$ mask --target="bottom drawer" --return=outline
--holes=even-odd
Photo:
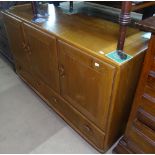
[[[84,116],[60,96],[57,94],[45,84],[35,77],[33,77],[27,72],[19,65],[17,63],[17,72],[22,78],[26,83],[28,83],[41,98],[46,101],[46,103],[54,109],[68,124],[72,127],[83,137],[90,143],[100,151],[107,151],[105,150],[104,149],[104,139],[105,135],[104,132],[99,129]]]
[[[99,149],[103,150],[104,144],[104,133],[99,129],[84,116],[78,111],[73,107],[66,101],[64,99],[57,95],[51,90],[44,85],[40,90],[45,91],[40,93],[48,100],[48,104],[54,108],[65,120],[66,121],[74,128],[75,127],[78,132],[92,143]]]

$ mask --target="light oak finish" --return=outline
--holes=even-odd
[[[48,6],[51,13],[47,21],[41,24],[31,23],[32,11],[30,5],[24,5],[15,7],[3,13],[9,38],[12,45],[12,50],[16,59],[16,66],[17,74],[42,98],[68,123],[83,137],[98,150],[102,152],[106,151],[117,139],[121,134],[125,127],[132,101],[144,56],[147,45],[147,39],[142,38],[143,33],[131,28],[128,30],[125,48],[126,52],[134,57],[131,60],[121,64],[116,63],[105,56],[106,53],[111,52],[116,49],[119,25],[93,16],[89,16],[78,13],[74,15],[67,15],[63,13],[61,9],[55,8],[51,5]],[[20,45],[24,41],[25,48],[16,49],[16,44]],[[8,19],[14,21],[12,25],[6,20]],[[14,34],[14,28],[18,33],[17,38]],[[24,59],[29,60],[26,62],[22,61],[24,54],[26,55]],[[103,51],[105,54],[99,53],[99,51]],[[27,68],[27,64],[29,64],[30,68]]]

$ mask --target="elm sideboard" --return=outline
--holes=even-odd
[[[119,24],[104,20],[91,15],[82,14],[78,13],[70,15],[66,14],[59,8],[54,7],[52,4],[47,5],[46,10],[48,7],[49,15],[44,23],[36,23],[32,22],[33,15],[31,5],[27,4],[21,6],[17,6],[3,12],[3,15],[12,52],[15,60],[16,70],[17,74],[52,108],[74,129],[85,139],[99,151],[104,152],[114,143],[124,130],[128,117],[138,79],[147,45],[148,39],[143,37],[144,33],[132,28],[128,28],[126,38],[124,49],[132,58],[122,63],[119,63],[107,57],[107,54],[110,53],[116,49],[119,33]]]

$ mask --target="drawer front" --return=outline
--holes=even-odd
[[[138,147],[142,152],[138,152],[136,153],[141,153],[143,152],[148,153],[155,153],[155,135],[154,131],[149,128],[137,120],[138,121],[134,121],[134,123],[132,127],[130,128],[130,132],[129,130],[127,137],[129,142],[128,144],[130,148],[130,145],[132,145],[136,147],[138,151]],[[131,148],[132,150],[132,147]]]
[[[155,102],[150,101],[153,100],[152,97],[147,94],[144,94],[141,101],[141,105],[139,107],[137,111],[136,116],[137,119],[148,127],[155,132]]]
[[[151,69],[153,71],[155,71],[155,56],[152,62]]]
[[[150,71],[148,75],[147,81],[147,85],[153,89],[155,90],[155,72],[154,71]]]
[[[52,93],[47,95],[47,92],[43,94],[47,96],[46,98],[49,100],[50,104],[65,120],[83,136],[96,146],[98,149],[103,150],[104,144],[104,133],[100,130],[94,125],[85,117],[81,115],[78,111],[71,106],[65,101],[56,96],[52,95]],[[50,92],[49,90],[48,92]]]
[[[60,97],[59,97],[55,94],[54,94],[52,90],[45,85],[43,83],[39,82],[39,89],[41,92],[41,96],[42,94],[44,98],[48,100],[48,104],[55,109],[55,111],[59,113],[65,120],[66,121],[74,128],[83,136],[96,146],[98,148],[102,150],[103,150],[104,144],[104,132],[103,132],[99,129],[93,124],[85,117],[80,113],[64,100]]]
[[[68,123],[78,132],[87,140],[91,143],[97,148],[101,150],[105,149],[104,148],[104,140],[105,134],[93,124],[85,117],[82,115],[75,109],[59,96],[53,91],[45,84],[41,81],[35,77],[35,78],[31,76],[28,72],[23,69],[21,65],[17,63],[16,67],[17,69],[17,73],[35,90],[47,103],[50,106]]]

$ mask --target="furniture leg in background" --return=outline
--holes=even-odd
[[[140,21],[137,25],[141,30],[153,32],[151,38],[149,42],[148,49],[146,54],[144,63],[139,83],[135,97],[134,102],[130,116],[126,130],[126,131],[123,137],[119,142],[117,146],[114,148],[113,152],[116,153],[155,153],[155,17],[150,17],[150,18],[143,20],[145,21]]]

